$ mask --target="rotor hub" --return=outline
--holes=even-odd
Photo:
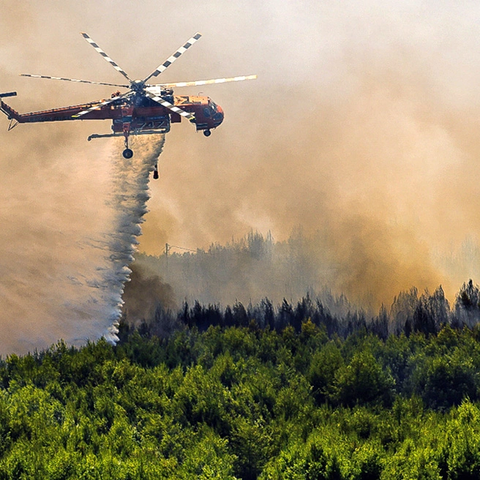
[[[131,89],[137,92],[143,91],[145,86],[145,82],[142,80],[135,80],[131,82]]]

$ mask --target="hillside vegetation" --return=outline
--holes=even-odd
[[[479,307],[472,295],[476,287],[470,282],[457,297],[458,313],[431,307],[440,305],[440,292],[424,296],[411,315],[405,311],[403,327],[389,334],[386,315],[367,321],[356,313],[340,318],[307,298],[294,307],[286,302],[276,310],[267,302],[247,310],[240,304],[224,310],[214,306],[185,305],[176,318],[158,308],[154,322],[134,328],[123,322],[120,326],[121,341],[115,347],[101,340],[76,350],[61,342],[48,350],[20,357],[11,355],[0,362],[0,478],[5,479],[261,479],[480,479],[480,328],[466,323]],[[167,329],[159,323],[171,321]]]

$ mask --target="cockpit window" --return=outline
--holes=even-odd
[[[210,101],[210,106],[214,112],[217,112],[217,105],[212,101]]]

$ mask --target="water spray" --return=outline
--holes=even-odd
[[[113,228],[113,233],[108,235],[107,248],[109,254],[110,268],[103,271],[104,293],[104,300],[112,308],[109,320],[110,326],[105,334],[106,339],[113,342],[117,340],[117,322],[121,314],[122,298],[125,282],[129,281],[130,270],[128,266],[133,262],[135,250],[138,243],[137,237],[141,234],[141,224],[144,220],[144,216],[148,211],[146,204],[150,197],[148,184],[149,180],[149,174],[153,171],[154,177],[158,177],[158,158],[162,152],[166,135],[162,135],[153,142],[151,137],[139,139],[136,156],[129,158],[125,158],[119,155],[115,168],[112,193],[109,202],[114,211]]]

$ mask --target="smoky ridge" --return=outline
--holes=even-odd
[[[320,328],[330,337],[337,335],[344,338],[356,333],[371,333],[384,340],[391,335],[409,335],[417,333],[436,336],[444,328],[476,330],[480,322],[480,287],[471,279],[462,284],[453,302],[449,302],[442,287],[438,286],[432,293],[426,288],[422,293],[415,287],[399,292],[388,306],[382,304],[377,311],[365,309],[353,303],[343,294],[336,295],[326,287],[320,292],[308,291],[295,300],[282,299],[278,304],[266,297],[256,302],[243,303],[237,299],[231,303],[190,301],[185,297],[179,305],[174,299],[172,286],[166,283],[154,271],[154,267],[146,265],[146,260],[141,254],[132,267],[131,280],[125,290],[122,316],[119,322],[119,337],[121,341],[134,331],[138,331],[142,336],[168,338],[176,331],[186,328],[205,331],[211,327],[227,328],[238,327],[253,329],[268,329],[284,332],[290,328],[297,333],[312,332],[313,325]],[[233,245],[238,250],[249,248],[244,240]],[[198,252],[180,255],[184,258],[209,252]],[[255,250],[258,255],[258,242]]]
[[[232,323],[247,326],[252,319],[259,325],[281,329],[295,320],[297,328],[310,317],[317,315],[316,309],[327,312],[342,333],[347,332],[349,324],[380,329],[381,335],[398,334],[404,331],[437,331],[444,325],[474,327],[480,319],[478,287],[472,279],[463,283],[450,299],[441,284],[432,288],[411,286],[397,292],[384,302],[380,302],[374,291],[365,290],[361,297],[355,297],[356,290],[348,292],[349,283],[344,281],[345,267],[332,262],[322,249],[313,248],[322,236],[308,236],[299,228],[285,241],[275,241],[270,232],[266,236],[254,231],[239,240],[233,240],[225,245],[213,244],[207,249],[192,250],[169,245],[160,257],[139,253],[131,267],[135,274],[128,285],[129,295],[124,297],[122,321],[132,328],[145,328],[165,332],[188,322],[199,327],[210,324],[208,318],[213,318],[213,324],[227,326]],[[472,263],[479,250],[470,238],[455,257],[459,269],[468,257]],[[451,266],[455,261],[451,255],[445,255],[437,263]],[[266,321],[266,310],[285,319]],[[235,311],[244,320],[229,320],[230,314]],[[284,315],[293,316],[287,321]]]
[[[295,301],[307,292],[330,291],[347,297],[355,304],[366,310],[375,310],[382,304],[388,304],[397,293],[396,284],[407,289],[415,285],[414,278],[408,278],[401,284],[396,277],[398,273],[395,269],[396,265],[373,250],[365,252],[362,245],[357,245],[357,257],[354,251],[347,254],[347,247],[339,248],[332,238],[329,228],[309,234],[299,225],[286,240],[276,241],[270,232],[265,235],[253,230],[244,237],[224,244],[212,243],[206,250],[172,246],[167,243],[163,254],[158,256],[140,253],[136,257],[136,265],[147,268],[159,276],[172,287],[175,298],[192,302],[229,304],[237,300],[245,304],[258,302],[266,296],[276,303],[286,300]],[[383,272],[383,286],[377,282],[378,272]],[[419,288],[436,287],[420,283]]]

